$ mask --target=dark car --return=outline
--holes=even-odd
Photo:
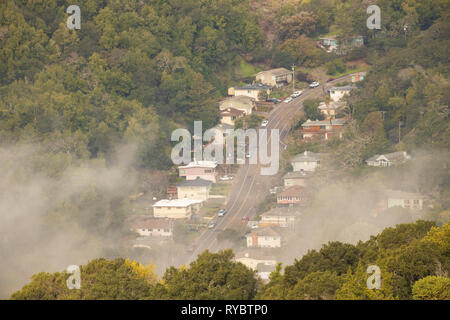
[[[336,80],[333,78],[330,78],[326,81],[329,82]]]
[[[270,102],[271,102],[275,104],[277,104],[281,102],[281,100],[274,98],[270,98],[265,101]]]

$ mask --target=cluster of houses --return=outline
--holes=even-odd
[[[329,53],[333,52],[339,55],[343,55],[350,49],[355,48],[359,48],[364,46],[364,37],[360,35],[354,35],[356,36],[351,36],[347,39],[342,39],[338,40],[336,36],[329,36],[321,37],[317,43],[319,47],[324,49]]]
[[[204,202],[209,199],[212,185],[218,181],[217,163],[213,161],[194,161],[184,166],[179,166],[179,176],[186,179],[182,181],[174,188],[169,188],[168,193],[168,199],[163,199],[158,201],[152,205],[153,211],[153,217],[133,223],[132,229],[139,234],[138,240],[142,240],[142,237],[161,237],[172,238],[174,222],[179,219],[189,219],[195,214],[199,212]],[[136,246],[145,246],[137,244]]]

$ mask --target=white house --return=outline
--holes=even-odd
[[[423,204],[424,198],[421,194],[401,191],[395,190],[387,190],[387,207],[390,208],[398,206],[406,209],[423,210]]]
[[[263,248],[274,248],[281,247],[281,237],[280,232],[276,231],[275,227],[269,226],[267,227],[259,228],[254,230],[250,233],[246,235],[247,245],[248,248],[256,247]]]
[[[141,221],[136,222],[133,226],[132,230],[136,231],[140,236],[152,236],[169,237],[173,237],[173,221],[168,219],[152,218],[153,219],[148,219]]]
[[[211,181],[202,179],[198,177],[197,179],[193,180],[189,180],[183,181],[177,185],[177,191],[178,199],[183,199],[206,200],[209,198],[209,194],[211,187],[212,183]]]
[[[192,214],[198,212],[200,208],[203,201],[202,200],[182,199],[178,199],[168,200],[164,199],[157,202],[153,205],[154,217],[159,218],[164,218],[179,219],[190,218]]]
[[[349,95],[350,91],[356,88],[354,87],[356,86],[348,85],[350,86],[333,87],[329,89],[329,91],[330,97],[332,101],[337,102],[341,100],[344,96]]]
[[[204,180],[208,180],[214,183],[217,181],[217,177],[218,173],[216,172],[217,162],[215,161],[194,161],[184,166],[179,166],[179,176],[184,177],[188,180],[194,180],[200,178]]]
[[[272,91],[272,87],[270,86],[258,83],[254,83],[256,84],[251,84],[240,87],[238,87],[230,88],[229,93],[230,94],[231,92],[234,96],[238,97],[241,96],[246,96],[251,98],[255,100],[256,101],[260,101],[259,96],[260,92],[265,92],[269,95]],[[233,107],[236,108],[238,107]]]
[[[280,87],[284,85],[292,82],[293,76],[293,71],[291,71],[285,68],[275,68],[277,69],[272,69],[264,71],[262,71],[256,74],[255,79],[257,81],[259,81],[263,84],[274,87]]]
[[[305,151],[304,153],[298,154],[292,159],[291,163],[294,172],[299,171],[307,171],[312,172],[316,170],[316,169],[320,164],[320,160],[321,154],[312,152],[310,151]]]
[[[382,167],[387,167],[389,166],[403,163],[411,158],[407,153],[406,151],[399,151],[397,152],[390,153],[384,154],[377,154],[373,156],[366,160],[367,165],[371,166]]]
[[[278,207],[270,210],[262,214],[261,215],[261,219],[259,223],[259,227],[272,226],[276,226],[284,228],[289,227],[294,227],[296,221],[299,217],[299,213],[298,209],[294,209],[291,207]]]
[[[284,187],[301,186],[306,187],[310,178],[314,175],[314,173],[309,171],[298,171],[294,172],[290,172],[286,173],[283,177],[284,183]]]
[[[257,271],[257,275],[263,280],[268,280],[270,274],[276,267],[277,262],[275,257],[266,254],[263,249],[255,248],[251,248],[253,249],[248,249],[244,251],[238,252],[235,257],[235,261],[243,264],[249,268],[253,270]]]

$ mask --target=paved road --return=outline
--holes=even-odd
[[[216,238],[220,230],[224,230],[232,226],[236,229],[244,228],[245,224],[241,223],[242,217],[247,217],[251,218],[255,213],[255,209],[269,194],[271,176],[264,176],[260,175],[260,166],[245,164],[239,168],[226,208],[228,212],[224,217],[217,218],[217,224],[215,229],[208,229],[203,232],[196,241],[196,249],[189,258],[189,262],[195,259],[197,255],[205,250],[216,252],[221,247]],[[272,129],[278,128],[280,133],[280,143],[288,134],[293,124],[294,115],[303,109],[303,101],[306,99],[316,98],[324,94],[323,84],[317,88],[304,90],[303,94],[289,103],[280,102],[272,111],[267,118],[269,122],[267,126],[268,132]],[[346,80],[351,79],[351,75],[347,75],[325,84],[326,88]],[[283,150],[280,145],[280,152]]]

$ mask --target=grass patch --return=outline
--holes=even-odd
[[[227,196],[231,190],[232,186],[232,184],[230,183],[215,183],[214,185],[213,183],[210,193],[212,195],[220,195]]]

